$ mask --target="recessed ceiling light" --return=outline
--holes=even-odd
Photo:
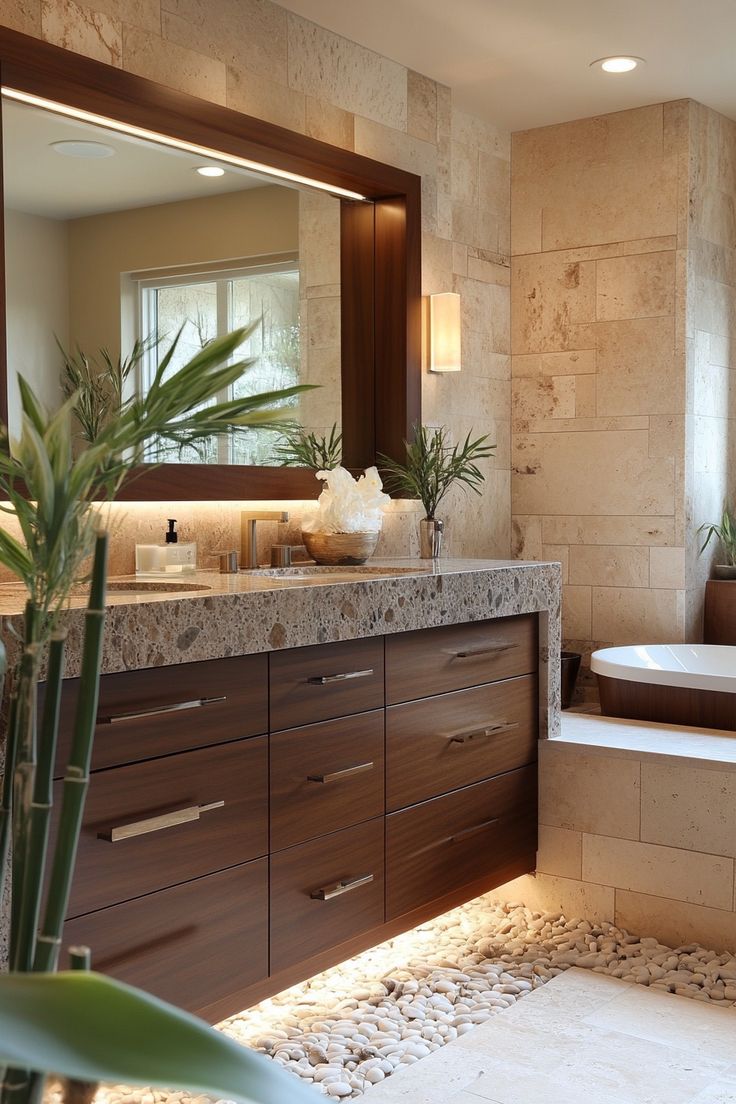
[[[219,177],[225,175],[225,171],[222,167],[206,165],[205,166],[196,167],[196,172],[202,176],[207,177]]]
[[[65,140],[51,143],[51,148],[56,152],[62,155],[84,159],[102,159],[115,155],[115,150],[108,145],[92,141],[77,141]]]
[[[590,67],[598,66],[607,73],[624,73],[632,71],[639,65],[643,63],[645,59],[631,55],[617,55],[597,59],[590,63]]]

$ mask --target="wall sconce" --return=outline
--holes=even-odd
[[[429,295],[428,300],[428,367],[431,372],[459,372],[461,368],[461,302],[459,293],[448,292]]]

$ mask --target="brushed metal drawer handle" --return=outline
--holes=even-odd
[[[506,641],[508,642],[499,642],[455,652],[450,654],[456,658],[462,659],[469,658],[474,658],[499,654],[519,648],[520,644],[517,642]]]
[[[449,843],[456,843],[461,842],[483,832],[484,830],[497,824],[499,818],[493,818],[473,826],[447,838],[444,842]]]
[[[344,879],[326,887],[319,888],[311,892],[310,897],[313,899],[327,901],[363,886],[373,882],[375,876],[372,874],[359,875],[350,879]]]
[[[224,695],[219,697],[203,698],[169,704],[139,711],[105,716],[98,716],[97,724],[114,724],[126,721],[146,718],[169,713],[198,708],[214,704],[225,702],[228,698]]]
[[[221,800],[204,805],[193,806],[139,821],[109,829],[98,833],[98,839],[113,843],[199,820],[202,813],[224,807],[225,801]]]
[[[519,722],[501,722],[476,729],[452,734],[445,737],[450,743],[466,744],[479,737],[489,737],[518,729],[520,726]]]
[[[311,775],[307,776],[307,781],[311,782],[324,784],[352,776],[370,770],[374,769],[374,761],[369,761],[331,773],[318,775]]]
[[[362,670],[346,672],[323,676],[315,676],[306,678],[307,683],[313,685],[323,685],[331,683],[366,677],[372,676],[375,673],[373,669]]]

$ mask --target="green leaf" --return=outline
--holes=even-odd
[[[315,1102],[314,1092],[261,1056],[236,1043],[199,1020],[143,992],[91,971],[71,971],[55,974],[12,974],[0,976],[0,1063],[84,1081],[100,1081],[167,1088],[179,1088],[233,1100],[271,1104]]]

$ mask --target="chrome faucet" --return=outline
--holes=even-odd
[[[286,511],[262,511],[241,511],[241,550],[240,563],[241,569],[253,569],[258,567],[256,528],[258,521],[287,522],[290,514]]]

